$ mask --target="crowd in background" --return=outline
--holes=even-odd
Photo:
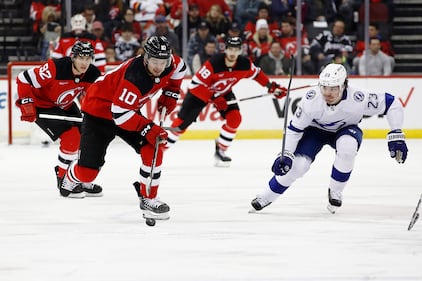
[[[60,55],[61,40],[65,38],[90,38],[96,48],[97,67],[109,63],[121,62],[131,57],[142,54],[144,40],[152,35],[162,35],[167,37],[175,53],[182,56],[183,45],[182,40],[183,32],[182,23],[183,13],[182,0],[96,0],[72,1],[72,11],[71,30],[63,31],[59,21],[63,18],[60,0],[38,0],[31,3],[30,17],[33,23],[33,31],[39,39],[39,50],[41,61]],[[297,55],[296,22],[296,11],[297,5],[295,0],[188,0],[187,21],[187,34],[188,38],[186,62],[192,75],[213,54],[224,51],[224,43],[227,37],[238,36],[243,40],[242,53],[247,56],[268,75],[289,75],[289,57]],[[349,74],[370,75],[390,75],[394,69],[394,53],[390,40],[394,7],[393,0],[370,0],[369,48],[365,50],[365,42],[363,26],[364,5],[362,0],[301,0],[301,46],[302,74],[317,75],[326,64],[333,62],[344,64]],[[61,50],[63,56],[67,50]]]

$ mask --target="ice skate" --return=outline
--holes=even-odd
[[[250,202],[252,206],[254,208],[250,210],[249,213],[254,213],[257,211],[259,211],[271,204],[272,202],[266,199],[259,196],[258,196]]]
[[[92,183],[82,183],[83,191],[84,189],[86,197],[99,197],[103,196],[102,189],[102,187],[96,184]]]
[[[62,183],[59,189],[61,197],[74,198],[84,198],[86,195],[81,183],[77,183],[71,182],[66,176],[62,179]]]
[[[215,166],[220,167],[229,167],[232,160],[232,159],[225,154],[225,151],[220,148],[217,141],[215,141],[215,152],[214,156],[215,160]]]
[[[341,192],[339,192],[331,191],[329,188],[328,191],[328,195],[329,203],[327,206],[328,211],[334,214],[338,208],[342,206],[342,196]]]
[[[57,180],[57,187],[60,191],[61,184],[62,186],[63,178],[59,177],[59,166],[55,166],[54,168]]]
[[[143,213],[143,217],[148,220],[148,219],[159,220],[167,220],[170,218],[169,215],[169,211],[170,209],[168,205],[157,198],[146,198],[142,196],[139,197],[140,201],[140,209],[141,209]]]

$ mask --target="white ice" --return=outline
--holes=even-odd
[[[344,192],[343,205],[333,216],[326,210],[328,185],[334,153],[329,147],[322,151],[308,173],[292,185],[288,191],[261,213],[249,214],[250,202],[266,185],[271,176],[270,166],[281,145],[281,140],[236,140],[228,154],[234,159],[230,168],[217,168],[213,166],[214,145],[212,140],[196,141],[180,141],[165,154],[159,196],[172,207],[170,221],[158,221],[155,227],[148,227],[142,219],[132,182],[138,179],[139,157],[128,146],[119,142],[113,143],[108,152],[106,162],[96,182],[104,187],[104,198],[67,199],[59,197],[53,168],[57,155],[57,144],[46,148],[34,145],[0,145],[0,281],[138,281],[142,280],[167,281],[173,280],[200,281],[236,280],[241,281],[296,280],[422,280],[422,221],[417,222],[410,232],[407,227],[422,190],[421,171],[422,140],[408,139],[409,155],[405,164],[400,165],[390,158],[385,140],[365,140],[357,158],[351,179]]]

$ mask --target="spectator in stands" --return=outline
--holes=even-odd
[[[268,23],[265,19],[259,19],[256,24],[256,30],[251,39],[248,40],[248,49],[250,58],[254,61],[255,64],[259,64],[259,60],[261,56],[265,55],[269,52],[271,44],[274,40],[274,39],[270,34]]]
[[[363,55],[359,58],[359,75],[368,76],[378,75],[381,76],[388,76],[392,74],[393,67],[392,62],[395,59],[391,57],[381,51],[381,44],[379,38],[371,38],[370,40],[369,49],[364,51]]]
[[[211,34],[210,35],[208,23],[205,21],[201,21],[196,33],[191,37],[188,43],[188,50],[187,63],[190,69],[192,69],[192,64],[193,56],[198,53],[203,53],[204,51],[204,47],[206,43],[207,42],[211,40],[217,42],[215,37]]]
[[[203,52],[198,53],[194,55],[192,64],[192,68],[191,73],[196,73],[202,65],[204,62],[217,53],[217,49],[216,42],[212,40],[208,40],[205,45]]]
[[[205,18],[205,19],[208,23],[210,29],[210,33],[215,36],[217,40],[220,38],[224,37],[224,35],[228,30],[230,25],[230,21],[225,17],[220,6],[216,4],[211,6]]]
[[[253,35],[256,31],[256,27],[257,21],[261,19],[265,19],[267,22],[271,35],[276,38],[280,36],[280,32],[279,25],[277,22],[270,18],[270,14],[268,5],[264,2],[260,2],[258,7],[258,11],[257,16],[255,20],[248,21],[244,29],[244,36],[245,40],[250,40]]]
[[[107,38],[111,38],[113,29],[117,27],[122,19],[122,15],[124,14],[125,0],[99,0],[99,2],[96,6],[96,12],[97,20],[101,21],[104,26],[104,33]]]
[[[337,9],[334,1],[330,0],[305,0],[305,11],[303,16],[304,24],[306,25],[315,21],[324,21],[328,23],[326,24],[331,24],[336,19],[337,13]]]
[[[86,19],[80,14],[75,14],[71,19],[71,32],[64,33],[60,38],[57,45],[51,53],[51,58],[59,58],[70,55],[72,47],[76,41],[82,40],[91,43],[94,48],[94,65],[100,69],[100,71],[104,73],[105,69],[106,60],[104,51],[104,47],[100,40],[93,34],[86,31]]]
[[[50,50],[54,49],[55,46],[60,36],[61,32],[61,28],[60,24],[56,20],[56,15],[55,10],[53,6],[46,6],[43,11],[42,16],[42,22],[40,26],[40,32],[42,35],[40,38],[41,57],[41,61],[46,61],[50,56]]]
[[[135,21],[139,23],[141,27],[143,34],[141,38],[147,38],[146,34],[150,34],[154,31],[151,31],[155,23],[154,20],[157,15],[166,15],[165,7],[162,0],[130,0],[129,2],[130,6],[128,7],[132,8],[135,13]]]
[[[115,46],[113,45],[108,45],[105,50],[106,59],[107,63],[117,63],[118,61],[117,57],[116,56]]]
[[[187,22],[187,41],[189,41],[193,34],[195,34],[202,20],[199,15],[199,9],[197,4],[190,4],[189,6]],[[179,39],[180,45],[180,49],[182,49],[182,43],[183,37],[182,39],[183,33],[183,25],[181,21],[175,28],[175,30],[174,30],[177,35]]]
[[[142,30],[140,25],[139,22],[135,21],[134,18],[134,13],[133,9],[129,8],[128,8],[124,11],[122,20],[113,28],[111,36],[111,40],[114,45],[115,43],[121,35],[121,27],[127,23],[131,25],[132,25],[134,36],[139,40],[143,40],[142,35]]]
[[[36,0],[31,2],[30,8],[30,12],[29,17],[32,22],[32,30],[34,34],[39,34],[40,25],[42,22],[42,15],[44,8],[48,6],[52,6],[54,9],[55,13],[55,17],[56,19],[60,19],[61,13],[61,6],[59,1],[57,0]]]
[[[232,11],[230,7],[228,5],[225,0],[211,0],[213,1],[207,0],[196,0],[194,1],[197,5],[198,3],[200,18],[205,18],[212,5],[216,4],[220,6],[222,11],[225,16],[231,20],[232,18]]]
[[[392,46],[391,42],[387,39],[383,38],[385,37],[381,35],[379,28],[379,24],[377,23],[370,23],[368,27],[368,33],[369,39],[374,38],[378,38],[380,41],[381,47],[381,51],[390,57],[392,65],[394,65],[394,59],[395,53]],[[358,73],[358,68],[359,60],[362,55],[364,50],[365,50],[365,40],[361,39],[356,42],[354,50],[353,67],[354,72]]]
[[[337,51],[336,53],[335,51],[334,57],[332,63],[334,63],[343,65],[348,75],[353,74],[352,69],[348,62],[346,57],[344,57],[344,55],[342,51]]]
[[[343,57],[346,57],[349,64],[350,55],[353,50],[353,47],[350,39],[344,32],[345,25],[343,20],[337,19],[334,23],[331,31],[326,30],[316,36],[313,40],[311,44],[310,49],[311,57],[315,64],[316,70],[316,74],[320,72],[325,65],[332,62],[336,53],[341,52]]]
[[[283,18],[288,17],[295,17],[296,2],[294,1],[276,0],[272,0],[270,6],[269,5],[270,15],[271,19],[272,19],[277,22],[280,22]]]
[[[287,74],[286,69],[289,69],[290,59],[291,55],[297,57],[297,49],[296,26],[296,19],[292,17],[286,17],[281,20],[281,37],[277,39],[280,41],[281,47],[286,58],[283,68]],[[302,34],[301,46],[302,52],[301,56],[302,60],[302,73],[306,75],[311,75],[315,73],[314,66],[310,54],[309,50],[310,46],[306,31],[302,30],[301,36]]]
[[[255,0],[237,0],[235,6],[235,11],[233,21],[237,22],[239,25],[239,27],[242,31],[245,27],[247,22],[255,20],[257,16],[258,12],[258,10],[259,2]]]
[[[181,55],[180,48],[179,49],[180,44],[178,36],[169,28],[167,20],[165,16],[159,15],[155,18],[155,32],[151,35],[161,36],[165,36],[169,42],[171,47],[174,54]]]
[[[95,35],[98,40],[100,40],[104,47],[105,47],[111,44],[111,39],[106,37],[104,33],[104,26],[102,22],[100,21],[94,21],[92,25],[92,33]]]
[[[286,61],[287,59],[287,66],[289,63],[289,59],[285,57],[283,51],[281,47],[280,42],[276,41],[271,42],[271,46],[270,50],[267,54],[262,56],[260,60],[258,65],[266,75],[283,75],[286,73],[282,66],[286,64],[285,60]],[[287,69],[287,74],[289,70],[290,69]]]
[[[122,31],[121,35],[117,41],[115,45],[116,56],[118,60],[122,61],[126,61],[126,60],[135,56],[137,48],[139,48],[140,44],[136,37],[134,36],[133,31],[132,25],[128,24],[126,24],[122,26],[121,31]]]
[[[86,21],[86,29],[87,31],[92,33],[92,25],[93,23],[96,19],[95,9],[95,5],[93,4],[86,4],[81,14],[85,17]]]

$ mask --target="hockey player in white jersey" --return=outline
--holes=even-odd
[[[324,145],[330,145],[335,151],[335,157],[331,173],[331,177],[328,189],[328,210],[333,213],[342,205],[342,193],[349,179],[353,169],[356,156],[362,141],[362,130],[357,126],[364,116],[385,115],[391,130],[387,135],[388,147],[391,156],[399,163],[404,163],[406,159],[408,150],[405,141],[405,137],[402,131],[403,117],[403,108],[399,100],[389,93],[368,91],[348,84],[347,73],[344,67],[339,64],[328,64],[319,76],[319,85],[306,93],[299,104],[297,109],[289,123],[285,135],[285,147],[283,155],[278,155],[272,166],[272,170],[274,174],[266,188],[251,201],[252,211],[257,211],[261,210],[273,202],[290,187],[293,182],[304,175],[309,169],[316,156],[321,150]]]

